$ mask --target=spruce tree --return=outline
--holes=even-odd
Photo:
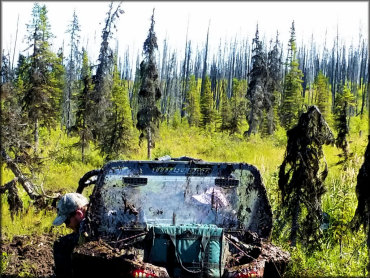
[[[129,153],[133,148],[133,127],[128,97],[128,88],[123,85],[118,68],[117,61],[114,67],[113,75],[112,100],[112,106],[108,112],[107,121],[104,127],[104,133],[99,143],[100,150],[106,156],[106,160],[117,159]]]
[[[329,118],[330,112],[330,105],[329,100],[330,96],[329,83],[327,78],[323,75],[322,71],[320,71],[316,77],[315,79],[314,86],[316,94],[317,100],[317,105],[320,111],[326,120],[330,119]]]
[[[243,134],[246,136],[257,133],[262,120],[263,112],[263,102],[265,97],[265,93],[267,80],[267,72],[266,55],[263,49],[262,43],[259,37],[258,24],[255,35],[255,38],[253,39],[252,62],[252,68],[249,74],[250,79],[246,96],[250,103],[251,108],[249,114],[247,118],[249,126],[249,129]]]
[[[84,48],[82,50],[82,55],[81,80],[81,84],[80,88],[76,97],[77,105],[76,116],[76,120],[73,129],[77,131],[79,135],[80,139],[79,143],[81,150],[82,162],[85,162],[85,151],[88,146],[89,141],[92,140],[91,121],[92,120],[89,116],[89,109],[90,105],[93,105],[92,100],[92,94],[94,93],[93,86],[91,69],[89,64],[88,55]]]
[[[268,60],[267,64],[268,70],[268,79],[266,87],[265,95],[264,100],[264,105],[266,113],[266,117],[264,121],[265,127],[264,132],[268,135],[272,135],[275,130],[276,130],[278,118],[277,116],[278,112],[278,107],[282,88],[281,87],[282,76],[281,75],[281,53],[280,44],[278,38],[278,34],[277,32],[275,43],[272,49],[268,53]]]
[[[158,73],[155,56],[155,52],[158,48],[156,35],[154,29],[154,8],[151,20],[151,26],[150,26],[147,38],[144,43],[143,50],[144,60],[141,62],[140,67],[141,85],[138,97],[138,101],[139,107],[137,115],[137,128],[141,131],[140,140],[146,138],[147,142],[148,159],[151,159],[151,150],[154,146],[154,140],[155,136],[158,132],[159,126],[159,122],[161,114],[157,106],[157,103],[161,96],[158,78]]]
[[[220,105],[221,115],[221,121],[220,130],[223,131],[229,131],[230,129],[231,120],[232,116],[231,109],[230,100],[227,95],[226,86],[226,82],[222,82],[223,84],[221,92],[221,100]]]
[[[116,27],[115,23],[120,14],[124,12],[120,7],[121,5],[121,1],[114,9],[113,2],[110,2],[107,14],[104,27],[102,31],[102,41],[100,47],[98,62],[96,73],[93,77],[94,93],[92,96],[93,101],[89,107],[89,117],[91,117],[92,130],[94,137],[98,141],[100,137],[104,135],[103,127],[107,120],[107,113],[112,105],[111,100],[111,94],[113,79],[112,75],[113,67],[114,67],[113,52],[109,44],[110,40],[113,36],[113,32]]]
[[[21,100],[20,96],[24,93],[24,82],[26,82],[23,67],[28,65],[24,56],[20,56],[16,73],[15,79],[14,81],[10,74],[9,61],[8,56],[3,54],[0,73],[1,81],[1,111],[0,115],[1,127],[0,131],[1,141],[1,147],[8,153],[12,153],[16,158],[26,153],[25,150],[29,145],[30,140],[28,131],[24,125],[24,117],[23,117],[20,105]]]
[[[232,91],[232,96],[230,102],[231,114],[231,118],[229,124],[229,130],[230,134],[238,133],[240,130],[241,123],[243,118],[245,117],[246,105],[245,100],[245,96],[247,89],[247,85],[245,80],[238,80],[234,77]]]
[[[33,49],[30,59],[28,84],[25,84],[25,93],[23,99],[23,109],[27,114],[29,120],[33,126],[35,149],[37,152],[39,137],[39,126],[45,126],[49,128],[55,125],[55,122],[59,112],[58,105],[58,101],[60,98],[60,87],[56,78],[62,69],[58,62],[58,58],[50,49],[50,40],[53,36],[51,32],[47,14],[47,10],[45,5],[41,7],[38,3],[35,3],[32,12],[32,22],[27,25],[29,34],[28,39]]]
[[[56,94],[56,99],[55,103],[59,109],[56,120],[58,123],[61,122],[62,114],[60,111],[62,111],[61,106],[62,106],[63,92],[65,91],[66,83],[66,70],[63,63],[64,59],[64,57],[63,48],[59,48],[55,62],[55,63],[51,70],[51,83],[54,88],[55,96]]]
[[[181,88],[182,94],[182,98],[181,117],[181,121],[186,115],[186,108],[189,104],[188,102],[189,98],[187,94],[189,90],[190,74],[190,69],[191,49],[191,43],[188,39],[188,31],[186,35],[185,55],[183,64],[182,69],[182,90]],[[162,80],[162,75],[161,78]]]
[[[132,113],[132,118],[134,123],[138,122],[137,121],[137,114],[139,109],[138,104],[138,97],[141,85],[140,67],[139,52],[138,54],[136,64],[135,75],[132,88],[131,87],[130,101],[130,105]]]
[[[189,84],[189,88],[187,93],[186,94],[188,98],[186,104],[185,108],[188,121],[189,125],[192,126],[198,127],[200,123],[200,96],[199,91],[197,87],[194,74],[190,76]]]
[[[295,39],[295,33],[294,20],[291,27],[291,36],[289,41],[288,60],[288,72],[285,77],[283,97],[281,111],[281,118],[282,126],[287,130],[293,127],[297,122],[302,109],[303,102],[302,93],[302,80],[303,74],[299,67],[299,63],[297,57],[297,51]]]
[[[336,146],[342,150],[342,154],[343,158],[339,163],[344,163],[345,168],[350,155],[348,139],[349,133],[349,110],[354,104],[354,97],[349,89],[348,85],[343,85],[345,86],[340,87],[340,91],[336,94],[335,109],[335,127],[337,131],[337,137],[335,142]]]
[[[203,95],[201,95],[200,101],[201,121],[201,126],[204,128],[208,127],[212,124],[214,119],[213,102],[213,96],[211,90],[211,83],[208,75],[205,79]]]

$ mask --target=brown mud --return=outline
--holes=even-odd
[[[0,276],[5,278],[16,277],[30,277],[55,278],[54,271],[54,264],[52,247],[56,236],[54,235],[44,234],[37,236],[16,236],[10,241],[4,240],[1,244],[2,261],[3,271]],[[94,242],[89,242],[75,249],[74,256],[79,265],[82,266],[85,277],[87,269],[102,269],[106,271],[110,268],[115,274],[119,273],[118,269],[126,269],[125,273],[117,277],[126,277],[135,269],[141,269],[148,273],[154,274],[158,277],[169,277],[166,269],[137,260],[142,256],[133,250],[121,250],[110,246],[102,241],[96,241]],[[290,259],[289,253],[283,251],[279,248],[269,243],[262,243],[260,251],[256,258],[247,263],[233,266],[229,265],[227,273],[234,273],[232,277],[237,273],[242,273],[248,270],[255,270],[264,277],[277,277],[282,276]],[[100,266],[97,268],[91,265]]]
[[[0,247],[1,255],[1,272],[0,276],[5,278],[16,277],[30,277],[51,278],[55,278],[53,266],[54,267],[53,253],[52,249],[53,243],[56,238],[56,235],[42,234],[44,235],[32,236],[28,235],[20,236],[14,236],[12,241],[3,240]]]

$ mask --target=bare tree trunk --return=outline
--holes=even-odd
[[[67,131],[67,135],[70,136],[71,126],[72,126],[71,122],[71,106],[72,90],[70,87],[68,88],[66,104],[67,106],[66,110],[67,114],[66,127]],[[68,86],[72,86],[71,84]]]
[[[42,206],[46,204],[45,199],[57,200],[61,194],[57,193],[52,196],[48,196],[44,194],[46,193],[41,194],[36,191],[36,186],[32,182],[28,180],[19,168],[17,164],[12,160],[3,148],[1,148],[1,165],[4,161],[8,168],[12,171],[16,178],[12,182],[19,182],[32,200],[37,201],[38,206]],[[13,201],[16,207],[19,207],[19,201],[18,192],[15,186],[9,185],[10,187],[9,192],[12,196],[12,200],[8,199],[10,206]],[[0,192],[1,194],[4,189],[1,189]],[[17,195],[17,197],[14,196]]]
[[[82,163],[85,163],[85,152],[86,136],[85,138],[86,133],[85,120],[83,119],[82,135],[81,152],[82,159]]]
[[[209,23],[207,33],[207,37],[206,41],[205,52],[203,64],[202,82],[201,87],[201,96],[203,96],[205,87],[205,83],[207,70],[207,64],[208,46],[209,33],[210,21]]]
[[[12,59],[11,70],[13,70],[14,61],[15,55],[16,46],[17,42],[18,31],[19,21],[19,15],[18,13],[17,22],[16,35],[14,44],[13,55]]]
[[[149,160],[151,159],[151,155],[152,139],[151,130],[150,125],[147,130],[147,144],[148,142],[147,147],[147,152],[148,158]]]
[[[14,174],[32,200],[36,200],[36,199],[40,198],[40,195],[36,192],[35,185],[27,179],[21,171],[18,166],[9,156],[5,151],[4,149],[1,149],[1,156],[2,160],[6,163],[8,167]]]
[[[83,133],[83,135],[81,147],[82,163],[85,163],[85,133]]]
[[[38,152],[39,140],[39,123],[37,118],[35,121],[34,135],[35,145],[34,147],[35,149],[36,154]]]

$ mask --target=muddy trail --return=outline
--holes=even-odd
[[[11,241],[3,240],[1,243],[1,272],[0,277],[8,278],[13,277],[31,277],[50,278],[55,277],[54,272],[54,264],[52,246],[56,237],[55,235],[43,234],[44,235],[32,236],[28,235],[20,236],[15,236]]]
[[[8,278],[23,277],[55,278],[54,270],[53,247],[53,243],[57,236],[49,234],[42,234],[44,235],[30,236],[31,235],[16,236],[10,241],[4,240],[1,244],[1,250],[2,256],[0,277]],[[264,277],[279,277],[278,273],[283,274],[290,257],[288,253],[282,251],[274,245],[267,243],[262,243],[258,253],[254,255],[259,258],[253,262],[247,261],[245,265],[233,266],[230,260],[228,265],[229,271],[236,271],[243,268],[264,268]],[[108,260],[121,255],[116,253],[117,249],[107,248],[107,244],[100,242],[93,242],[77,248],[77,253],[87,255],[91,260],[91,256],[95,257],[95,263],[99,264],[99,258],[103,259],[103,266]],[[147,268],[145,263],[128,260],[131,262],[130,267],[134,266],[138,268]],[[161,278],[161,267],[155,267],[156,271],[151,269],[153,273],[158,273]],[[91,251],[96,254],[91,255]],[[239,264],[244,262],[238,261]]]

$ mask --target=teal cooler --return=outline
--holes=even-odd
[[[219,228],[215,225],[203,225],[198,224],[194,225],[163,225],[149,226],[149,232],[147,238],[145,251],[144,260],[153,264],[166,267],[176,277],[184,277],[188,276],[201,277],[221,277],[224,271],[226,252],[228,252],[228,245],[224,238],[223,228]]]

